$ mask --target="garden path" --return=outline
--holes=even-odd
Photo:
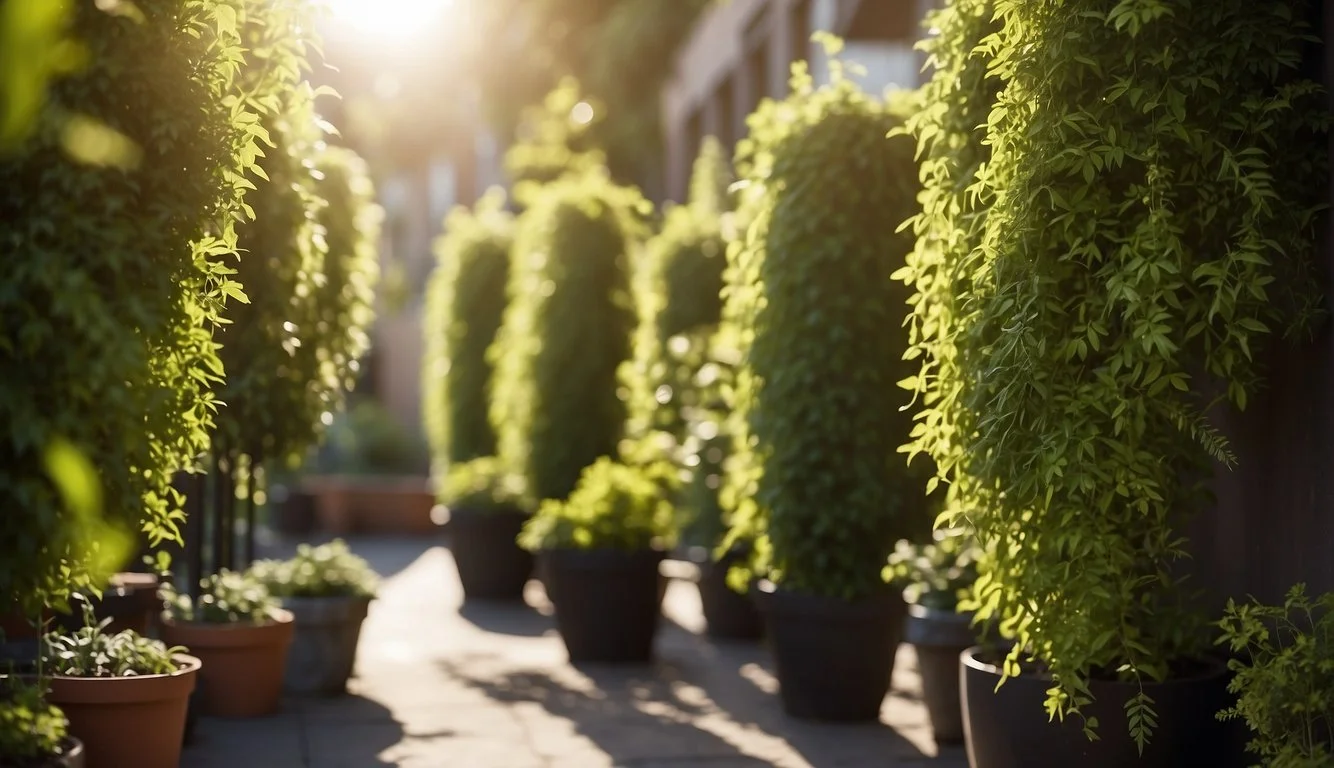
[[[354,539],[348,543],[387,578],[363,631],[357,673],[345,698],[287,700],[280,715],[248,721],[201,719],[181,768],[601,768],[605,766],[744,768],[771,766],[786,768],[964,768],[967,762],[957,747],[937,757],[915,690],[918,684],[911,649],[900,651],[893,692],[886,700],[879,725],[813,725],[784,717],[773,694],[777,685],[765,650],[752,644],[718,644],[701,637],[702,619],[697,593],[690,584],[674,581],[664,602],[665,620],[658,642],[658,661],[653,667],[591,667],[577,671],[568,664],[539,583],[529,583],[528,606],[461,607],[461,589],[447,549],[430,540]],[[277,544],[270,553],[282,555],[291,545]]]

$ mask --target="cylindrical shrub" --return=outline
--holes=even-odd
[[[533,498],[564,500],[573,489],[583,468],[602,456],[616,456],[626,417],[626,407],[618,380],[618,368],[628,359],[636,318],[629,287],[628,266],[641,227],[635,211],[643,202],[636,191],[613,184],[601,173],[566,177],[543,188],[521,218],[516,239],[510,286],[510,301],[493,353],[497,363],[495,396],[490,415],[499,436],[501,458],[525,476]]]
[[[864,94],[835,67],[832,84],[817,90],[803,73],[793,77],[793,93],[784,103],[767,102],[750,120],[752,135],[742,149],[742,176],[747,180],[748,234],[731,252],[726,316],[748,346],[738,374],[735,408],[737,507],[730,539],[754,539],[753,567],[785,590],[841,599],[857,599],[884,589],[881,572],[895,539],[923,515],[923,486],[896,451],[909,435],[912,421],[907,394],[896,387],[904,372],[906,291],[892,280],[912,242],[884,223],[909,217],[918,187],[912,140],[885,136],[901,122],[888,107]]]
[[[0,297],[0,419],[6,430],[0,453],[0,603],[16,597],[56,599],[72,587],[85,586],[90,554],[128,556],[133,553],[88,549],[75,515],[104,512],[109,520],[155,541],[178,536],[169,498],[169,480],[204,449],[216,402],[211,391],[221,371],[210,333],[227,297],[238,291],[225,272],[234,260],[232,220],[241,212],[239,179],[254,158],[253,111],[226,101],[235,58],[242,55],[240,38],[223,20],[235,3],[140,0],[136,17],[103,11],[93,3],[75,3],[73,35],[88,48],[88,66],[54,83],[34,134],[16,153],[0,158],[0,238],[5,252]],[[67,507],[44,464],[45,452],[67,440],[91,465],[89,482],[58,486],[74,492]],[[87,165],[75,160],[106,137],[96,125],[112,129],[132,145],[122,168]],[[98,562],[113,569],[123,562]]]
[[[423,365],[423,414],[436,468],[442,478],[450,466],[497,453],[497,439],[489,419],[494,367],[486,354],[500,328],[507,302],[514,219],[504,208],[505,195],[496,189],[480,199],[473,212],[460,206],[447,216],[443,236],[436,241],[437,268],[428,289],[424,327],[425,357]]]

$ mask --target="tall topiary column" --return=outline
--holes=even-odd
[[[499,436],[501,458],[526,476],[530,493],[537,499],[565,499],[577,483],[582,469],[601,456],[616,456],[626,417],[625,394],[619,391],[618,369],[628,357],[636,318],[629,285],[629,263],[641,229],[636,210],[643,202],[636,191],[614,185],[601,174],[570,175],[542,188],[520,220],[515,246],[509,305],[493,352],[496,360],[496,393],[490,413]]]
[[[424,417],[437,471],[478,458],[495,455],[497,447],[496,435],[489,418],[494,368],[486,353],[499,331],[507,303],[514,218],[505,209],[505,195],[496,189],[479,200],[473,211],[460,207],[451,212],[445,221],[444,234],[434,245],[438,262],[428,290],[424,325],[425,347],[422,388]]]

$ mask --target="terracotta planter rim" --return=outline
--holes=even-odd
[[[91,677],[52,675],[49,679],[52,699],[59,704],[131,704],[184,698],[195,688],[195,675],[203,665],[200,659],[192,655],[180,653],[173,655],[173,659],[182,665],[177,671],[164,674],[111,677]]]

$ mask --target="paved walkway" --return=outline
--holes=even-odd
[[[764,649],[751,644],[717,644],[704,639],[697,591],[690,584],[674,581],[668,593],[655,666],[574,669],[568,664],[539,583],[529,583],[528,606],[461,607],[461,591],[448,550],[429,540],[352,540],[350,544],[387,578],[363,631],[357,673],[345,698],[288,700],[281,715],[249,721],[201,719],[181,768],[571,768],[634,767],[781,768],[966,767],[961,749],[937,757],[915,690],[918,684],[910,648],[900,652],[893,693],[887,697],[880,724],[852,726],[804,723],[785,717],[774,695],[777,685]]]

